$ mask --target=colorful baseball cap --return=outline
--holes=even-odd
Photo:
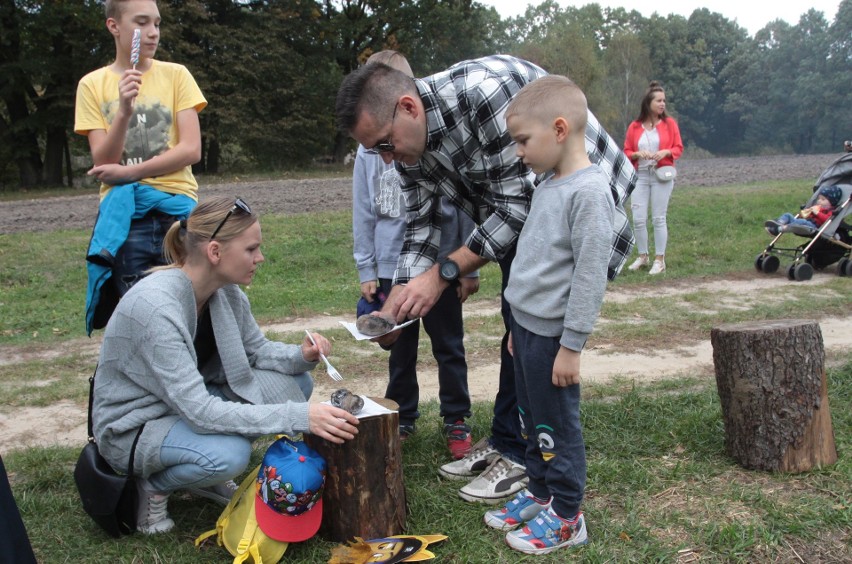
[[[286,542],[302,542],[314,536],[320,527],[322,516],[322,492],[326,475],[326,462],[320,455],[303,442],[284,437],[275,441],[266,451],[256,481],[256,493],[255,512],[258,525],[267,536],[275,540]]]

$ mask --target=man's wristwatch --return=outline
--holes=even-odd
[[[460,275],[460,270],[457,263],[450,259],[446,259],[440,263],[439,270],[440,277],[451,284],[457,281]]]

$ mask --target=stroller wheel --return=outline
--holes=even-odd
[[[780,266],[780,260],[777,256],[769,255],[764,257],[762,261],[761,268],[762,272],[769,274],[776,272]]]
[[[762,272],[762,264],[765,257],[766,256],[762,253],[757,256],[755,260],[754,265],[757,271]]]
[[[788,277],[793,280],[800,281],[806,281],[812,278],[814,271],[813,267],[807,263],[802,263],[797,265],[792,265],[788,271]]]
[[[838,264],[837,269],[838,275],[842,277],[845,276],[852,276],[852,261],[848,258],[843,258]]]

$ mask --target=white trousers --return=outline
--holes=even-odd
[[[655,255],[665,255],[668,237],[667,220],[667,210],[674,185],[674,180],[663,182],[657,179],[652,169],[645,168],[637,171],[638,180],[635,188],[630,197],[635,239],[639,254],[649,254],[649,243],[647,225],[647,220],[650,206],[654,236]]]

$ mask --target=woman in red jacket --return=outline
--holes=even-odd
[[[652,80],[642,102],[639,117],[628,126],[624,144],[624,152],[637,170],[638,181],[631,195],[631,205],[635,235],[639,257],[629,266],[629,270],[636,270],[649,265],[647,221],[650,201],[656,256],[648,274],[655,275],[665,271],[665,254],[668,236],[666,219],[667,209],[674,184],[674,173],[663,179],[657,177],[657,169],[663,167],[674,167],[674,161],[680,157],[684,149],[676,120],[666,114],[666,95],[659,82]]]

